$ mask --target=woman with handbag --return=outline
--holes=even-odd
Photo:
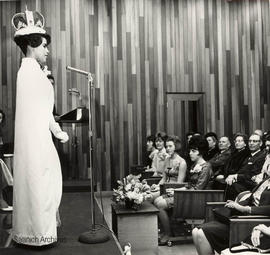
[[[229,246],[229,217],[237,215],[261,215],[270,216],[270,176],[268,172],[268,177],[265,179],[253,189],[249,196],[244,196],[237,202],[228,200],[224,208],[219,208],[224,210],[216,211],[215,220],[204,224],[196,228],[194,228],[192,232],[193,240],[199,255],[207,255],[214,254],[214,250],[219,253],[225,249]]]

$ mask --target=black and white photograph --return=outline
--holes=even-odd
[[[62,255],[245,255],[270,254],[270,0],[0,0],[0,255],[27,255],[31,254]]]

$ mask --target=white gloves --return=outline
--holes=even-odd
[[[61,132],[57,132],[55,135],[56,138],[59,139],[61,143],[64,143],[68,141],[69,139],[69,137],[67,133],[63,131],[59,131]]]

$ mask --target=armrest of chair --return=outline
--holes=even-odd
[[[227,203],[225,202],[206,202],[205,211],[205,222],[208,222],[214,220],[214,216],[213,211],[214,208],[223,207]]]
[[[264,224],[268,226],[270,226],[270,216],[254,215],[246,216],[237,216],[230,219],[230,231],[229,246],[231,247],[232,245],[240,243],[242,241],[250,235],[254,227],[260,224]]]

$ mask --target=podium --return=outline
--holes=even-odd
[[[87,108],[85,107],[78,107],[64,114],[59,116],[57,122],[62,123],[71,123],[72,125],[72,140],[71,138],[72,144],[72,153],[71,160],[72,162],[71,179],[76,179],[76,173],[78,173],[78,171],[76,171],[76,167],[78,163],[78,155],[77,148],[78,146],[76,124],[83,123],[88,123],[89,121],[89,112]]]
[[[88,123],[89,119],[89,112],[87,108],[85,107],[77,107],[76,109],[72,110],[71,111],[59,116],[57,122],[62,123]]]

